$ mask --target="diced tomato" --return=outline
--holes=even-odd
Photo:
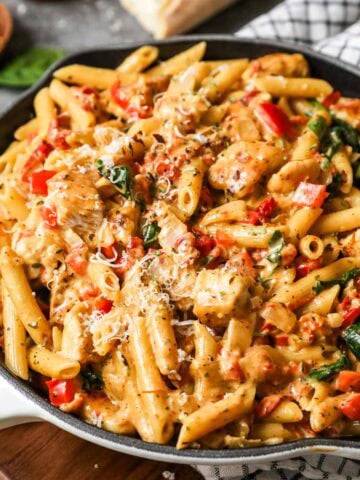
[[[166,161],[161,161],[157,162],[155,169],[157,175],[166,177],[172,180],[177,180],[180,176],[181,172],[179,168],[168,160],[167,161],[165,160]]]
[[[215,238],[216,236],[216,241],[217,245],[222,246],[220,247],[228,248],[232,247],[235,243],[235,241],[228,235],[220,230],[217,230],[216,233]]]
[[[144,119],[148,118],[152,115],[153,111],[153,107],[148,105],[143,105],[139,107],[132,106],[130,105],[127,109],[127,111],[132,118],[136,120],[140,119]]]
[[[275,342],[276,346],[288,346],[289,342],[289,338],[288,335],[284,334],[280,334],[280,335],[275,336]]]
[[[305,257],[299,257],[296,261],[296,279],[302,278],[307,276],[310,272],[321,267],[321,263],[319,259],[311,260],[309,260]]]
[[[298,186],[293,198],[293,203],[299,206],[305,206],[317,208],[321,207],[324,201],[329,195],[326,191],[326,186],[304,182],[300,182],[299,186]]]
[[[304,125],[308,123],[309,119],[307,116],[301,115],[292,115],[290,118],[291,123],[294,125],[300,125],[300,126]]]
[[[262,201],[256,210],[259,213],[262,218],[266,219],[272,216],[273,213],[277,206],[277,202],[276,201],[273,197],[269,197]]]
[[[253,210],[249,210],[248,209],[247,214],[246,218],[241,222],[253,225],[259,225],[261,222],[261,217],[259,213],[257,211]]]
[[[340,391],[345,392],[349,390],[351,388],[356,391],[360,391],[360,372],[357,372],[348,370],[344,370],[339,373],[336,379],[335,384],[335,388]]]
[[[335,90],[324,99],[322,103],[326,108],[328,108],[332,105],[336,103],[337,103],[341,96],[341,94],[340,92]]]
[[[347,417],[351,420],[355,421],[359,421],[360,419],[360,393],[356,394],[353,394],[347,399],[343,401],[340,405],[340,411]]]
[[[342,325],[344,327],[348,327],[354,323],[360,315],[360,307],[355,308],[351,309],[343,316],[343,320]]]
[[[76,394],[77,386],[74,380],[57,380],[53,379],[45,382],[48,389],[49,394],[49,398],[52,405],[58,407],[65,403],[68,403],[74,400],[75,394]]]
[[[211,251],[216,245],[216,244],[215,240],[211,237],[207,235],[203,234],[200,235],[195,237],[195,248],[199,249],[200,255],[201,257],[205,257],[209,255]]]
[[[99,289],[92,284],[89,284],[88,286],[83,289],[80,290],[79,295],[79,299],[83,301],[84,300],[86,300],[92,297],[96,297],[100,295],[101,293]]]
[[[46,159],[50,153],[53,149],[52,145],[51,145],[44,140],[34,151],[30,156],[23,168],[21,179],[26,182],[29,180],[29,174],[33,168],[44,163]]]
[[[276,104],[270,103],[265,102],[260,104],[256,108],[256,113],[258,117],[272,132],[278,136],[282,137],[286,137],[292,135],[293,128],[289,118]]]
[[[70,145],[67,143],[66,138],[71,132],[70,130],[61,127],[61,119],[58,118],[51,121],[50,124],[47,136],[47,140],[50,145],[54,148],[61,150],[66,150],[70,148]]]
[[[346,310],[348,306],[349,306],[351,302],[351,298],[350,297],[346,297],[340,304],[339,302],[339,306],[341,310]]]
[[[275,395],[271,395],[267,396],[260,400],[260,402],[256,405],[255,409],[255,413],[257,417],[262,418],[266,417],[272,413],[281,403],[283,401],[283,397],[282,395],[274,394]]]
[[[249,105],[250,101],[257,96],[260,92],[260,91],[255,89],[246,93],[239,101],[245,105]]]
[[[90,95],[92,94],[96,96],[96,97],[98,96],[98,92],[96,90],[91,87],[85,85],[81,88],[81,92],[86,95]]]
[[[139,237],[131,237],[126,247],[127,250],[129,250],[143,246],[143,239]]]
[[[41,205],[39,211],[41,216],[46,226],[50,228],[55,228],[58,226],[57,221],[57,214],[55,205],[51,205],[49,206]]]
[[[84,248],[80,248],[78,249],[74,249],[74,251],[67,255],[65,261],[68,267],[75,273],[79,275],[83,275],[86,273],[89,261],[86,258],[86,252]]]
[[[104,256],[108,259],[115,260],[118,258],[118,253],[116,249],[115,244],[113,244],[113,245],[101,247],[101,251]]]
[[[36,194],[43,195],[47,195],[48,193],[47,181],[53,177],[57,172],[49,170],[42,170],[40,171],[34,172],[29,176],[30,189],[31,193]]]
[[[105,314],[109,312],[111,310],[113,303],[112,301],[103,297],[100,297],[95,300],[95,304],[94,305],[96,310],[100,311],[100,312]]]
[[[243,222],[248,223],[254,225],[258,225],[267,220],[273,213],[277,205],[276,201],[273,197],[269,197],[262,201],[256,209],[257,210],[250,210],[247,212],[247,216]]]
[[[231,351],[225,348],[221,348],[220,353],[220,366],[224,379],[230,381],[238,381],[243,378],[243,374],[239,364],[240,355],[236,352]]]
[[[261,332],[267,331],[272,329],[274,325],[269,322],[265,322],[260,329]]]

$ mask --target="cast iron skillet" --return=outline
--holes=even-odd
[[[225,464],[277,460],[321,451],[322,452],[360,459],[360,443],[354,439],[305,439],[272,446],[226,450],[190,449],[177,451],[174,446],[166,446],[145,442],[139,439],[111,433],[90,425],[71,415],[64,413],[52,406],[24,382],[14,377],[0,363],[0,376],[9,384],[36,406],[42,412],[44,417],[61,428],[90,441],[108,448],[137,456],[178,463],[209,464]],[[326,79],[345,96],[360,96],[360,71],[337,60],[331,59],[302,46],[263,40],[241,39],[230,36],[208,35],[210,36],[186,36],[165,41],[151,42],[160,48],[161,58],[165,59],[189,47],[198,41],[205,40],[208,44],[206,57],[213,60],[241,57],[255,58],[267,54],[281,51],[286,52],[300,52],[306,55],[311,67],[312,76]],[[136,43],[128,43],[117,46],[96,48],[73,54],[60,61],[51,69],[44,76],[36,85],[22,95],[18,101],[4,112],[0,119],[0,152],[12,141],[14,130],[33,116],[32,105],[35,94],[40,88],[49,83],[52,71],[62,66],[73,63],[87,64],[98,67],[114,67],[135,48],[141,45]]]

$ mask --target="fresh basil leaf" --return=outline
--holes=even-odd
[[[129,167],[125,165],[117,166],[106,166],[102,159],[96,161],[96,166],[101,175],[112,183],[121,194],[127,199],[131,199],[131,190],[132,182],[131,175]]]
[[[347,122],[336,117],[333,117],[333,121],[336,126],[335,128],[338,128],[341,136],[344,143],[351,146],[354,152],[360,152],[360,137],[358,131]]]
[[[92,366],[90,365],[83,369],[82,369],[80,373],[80,377],[82,381],[82,387],[84,391],[90,392],[94,390],[102,390],[104,385],[103,380],[100,373],[94,370]]]
[[[351,365],[346,354],[341,351],[341,357],[335,362],[331,364],[325,365],[317,369],[312,369],[309,374],[309,378],[314,379],[320,381],[324,380],[338,373],[344,369],[350,369]]]
[[[143,229],[143,234],[144,244],[145,246],[150,245],[156,241],[158,237],[158,235],[161,229],[160,228],[157,223],[158,222],[152,222],[145,225]]]
[[[61,50],[46,48],[35,47],[29,49],[6,64],[0,71],[0,85],[14,87],[26,87],[30,86],[40,79],[43,74],[51,65],[64,56],[64,52]]]
[[[335,285],[340,285],[343,289],[350,280],[355,278],[360,275],[360,268],[354,268],[344,273],[340,279],[333,279],[326,281],[324,281],[318,280],[313,288],[313,292],[316,294],[320,293],[325,289]]]
[[[320,140],[323,138],[327,130],[327,125],[325,120],[322,116],[318,116],[313,120],[309,121],[307,125],[309,129],[315,133]]]
[[[285,245],[285,242],[281,232],[279,230],[275,230],[269,242],[269,254],[267,257],[268,260],[273,263],[277,265],[280,263],[281,256],[281,252]]]
[[[358,359],[360,359],[360,320],[357,320],[356,322],[346,329],[343,331],[342,336],[350,350],[357,358]]]

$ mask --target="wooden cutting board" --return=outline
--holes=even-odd
[[[175,480],[202,480],[201,476],[190,467],[144,460],[134,457],[114,452],[87,442],[60,430],[56,427],[46,423],[23,425],[0,431],[0,480],[163,480],[167,477],[162,474],[167,471],[175,474]]]

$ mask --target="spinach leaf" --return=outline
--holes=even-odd
[[[342,139],[344,144],[351,146],[354,152],[360,152],[360,139],[358,131],[348,123],[336,117],[333,117],[333,122],[338,130],[339,134]]]
[[[285,245],[285,242],[281,232],[279,230],[275,230],[269,242],[269,254],[267,257],[268,260],[273,263],[277,266],[280,262],[281,256],[281,252]]]
[[[317,369],[312,369],[309,374],[309,378],[314,379],[320,381],[324,380],[338,373],[343,369],[349,369],[351,366],[349,361],[345,353],[341,352],[340,359],[335,362],[331,364],[325,365]]]
[[[6,64],[0,71],[0,85],[14,87],[27,87],[36,82],[51,65],[64,56],[64,52],[61,50],[46,48],[35,47],[29,49]]]
[[[131,175],[129,167],[125,165],[117,166],[106,166],[103,160],[99,159],[96,163],[96,166],[101,175],[112,183],[119,192],[127,199],[131,199],[131,190],[132,182]]]
[[[102,379],[101,374],[94,370],[92,366],[90,365],[80,371],[80,377],[82,381],[82,389],[88,392],[95,390],[100,390],[103,388],[104,384]]]
[[[350,280],[355,278],[360,275],[360,268],[354,268],[344,273],[340,279],[333,279],[326,281],[324,281],[318,280],[313,288],[313,293],[318,294],[327,288],[336,285],[340,285],[341,289],[342,287],[343,289]]]
[[[346,329],[343,331],[342,336],[349,348],[352,352],[357,358],[358,359],[360,359],[360,320],[357,320],[356,322]]]
[[[144,244],[145,246],[150,245],[156,241],[158,237],[158,235],[161,229],[160,228],[157,223],[158,222],[152,222],[145,225],[143,229],[143,234]]]
[[[313,120],[309,121],[307,125],[310,130],[317,135],[320,140],[323,138],[327,130],[327,125],[325,120],[322,116],[318,116]]]

